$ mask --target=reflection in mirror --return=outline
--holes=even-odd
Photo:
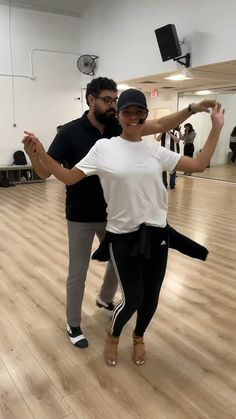
[[[236,87],[233,91],[227,92],[222,89],[218,91],[207,92],[202,96],[193,92],[178,93],[178,109],[182,109],[186,107],[191,103],[197,102],[206,98],[216,99],[217,102],[220,102],[225,110],[225,124],[222,130],[220,138],[214,154],[207,169],[202,173],[193,174],[193,176],[209,178],[233,182],[236,182],[236,164],[231,162],[232,152],[229,146],[231,133],[236,125]],[[191,116],[188,120],[192,125],[197,135],[196,136],[194,142],[194,155],[197,155],[200,151],[204,144],[211,127],[211,122],[208,114],[202,113]],[[184,124],[183,123],[181,129],[182,135],[184,132]],[[183,153],[183,144],[181,144],[181,150]]]

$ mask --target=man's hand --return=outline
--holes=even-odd
[[[192,107],[192,111],[194,111],[196,113],[201,112],[205,112],[210,113],[210,109],[208,108],[213,108],[217,105],[216,100],[204,99],[204,100],[198,103],[193,103],[191,107]]]
[[[37,137],[32,133],[25,131],[24,130],[25,135],[22,141],[22,142],[24,145],[24,149],[30,158],[33,157],[39,156],[39,157],[46,153],[44,148],[43,146]]]

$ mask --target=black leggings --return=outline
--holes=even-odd
[[[137,242],[139,232],[114,235],[110,247],[111,259],[113,263],[123,295],[122,299],[115,307],[112,318],[110,329],[110,333],[114,336],[120,336],[122,329],[135,312],[137,310],[137,317],[135,331],[135,335],[142,337],[157,308],[160,291],[166,269],[168,250],[168,235],[167,230],[153,227],[146,227],[149,229],[150,249],[150,258],[143,255],[133,256],[133,250]],[[160,230],[163,233],[159,234]]]
[[[194,151],[194,144],[192,143],[185,143],[184,148],[184,155],[191,157],[193,157]]]

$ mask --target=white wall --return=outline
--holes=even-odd
[[[177,109],[177,100],[178,98],[176,93],[170,92],[158,92],[158,96],[156,97],[151,97],[150,94],[146,93],[147,105],[148,105],[149,113],[148,119],[152,119],[159,118],[168,114],[175,112]],[[153,135],[148,137],[154,139],[157,135]]]
[[[192,53],[192,66],[199,66],[222,61],[236,59],[236,54],[233,40],[236,38],[236,30],[235,19],[236,5],[235,0],[227,0],[223,3],[212,0],[167,0],[148,0],[144,1],[124,0],[101,0],[90,7],[83,13],[82,24],[84,36],[81,42],[83,49],[89,52],[96,52],[99,56],[99,74],[112,77],[118,81],[126,80],[132,78],[165,72],[176,68],[178,66],[174,61],[162,62],[154,33],[155,29],[170,23],[175,23],[180,41],[185,37],[187,50]],[[182,53],[186,52],[184,45]]]
[[[0,6],[0,35],[1,39],[0,60],[0,106],[1,110],[0,117],[1,136],[0,141],[0,164],[7,164],[12,163],[12,154],[17,149],[22,148],[20,144],[24,129],[32,130],[40,136],[47,148],[55,134],[57,125],[62,124],[81,115],[81,106],[79,101],[74,99],[80,97],[81,87],[81,73],[77,70],[76,61],[78,57],[74,53],[81,53],[79,44],[80,34],[80,20],[76,18],[31,11],[23,9],[11,9],[13,73],[22,76],[14,78],[12,87],[12,78],[6,75],[11,73],[11,66],[9,42],[9,7]],[[28,78],[32,74],[31,53],[33,49],[64,51],[72,54],[35,51],[32,55],[33,69],[35,80]],[[17,127],[12,127],[15,121]]]
[[[176,93],[174,92],[164,91],[160,91],[156,97],[151,97],[149,94],[147,97],[148,107],[151,112],[154,109],[164,109],[169,108],[171,113],[176,111],[177,110],[178,102],[178,97]]]

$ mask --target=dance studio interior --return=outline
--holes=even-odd
[[[236,249],[236,223],[232,221],[236,213],[236,161],[231,146],[236,120],[236,27],[235,23],[236,3],[232,0],[226,2],[182,0],[149,0],[145,2],[124,0],[0,0],[0,84],[1,88],[0,103],[0,332],[0,419],[236,419],[236,276],[235,271]],[[147,121],[166,117],[204,100],[214,100],[224,108],[224,124],[214,153],[206,169],[200,173],[176,173],[175,187],[165,190],[168,202],[168,224],[209,251],[206,260],[199,260],[170,247],[165,277],[162,286],[157,309],[145,334],[146,363],[138,366],[132,362],[132,335],[136,314],[125,325],[119,343],[119,357],[114,369],[104,363],[103,349],[111,317],[95,303],[102,283],[107,262],[90,259],[83,298],[81,327],[89,342],[87,348],[77,348],[68,339],[66,320],[66,286],[69,258],[67,222],[65,214],[66,186],[52,175],[46,178],[40,176],[24,149],[22,141],[26,132],[36,134],[47,151],[57,133],[57,128],[82,116],[87,111],[86,88],[93,78],[106,77],[117,82],[118,96],[127,89],[137,89],[144,93],[149,111]],[[184,154],[184,124],[190,123],[196,134],[194,141],[194,159],[199,156],[211,129],[211,110],[192,113],[178,127],[179,153]],[[118,303],[123,299],[122,290],[119,286],[113,302]],[[150,142],[157,142],[158,132],[147,136]],[[91,252],[97,249],[99,242],[95,236]]]

